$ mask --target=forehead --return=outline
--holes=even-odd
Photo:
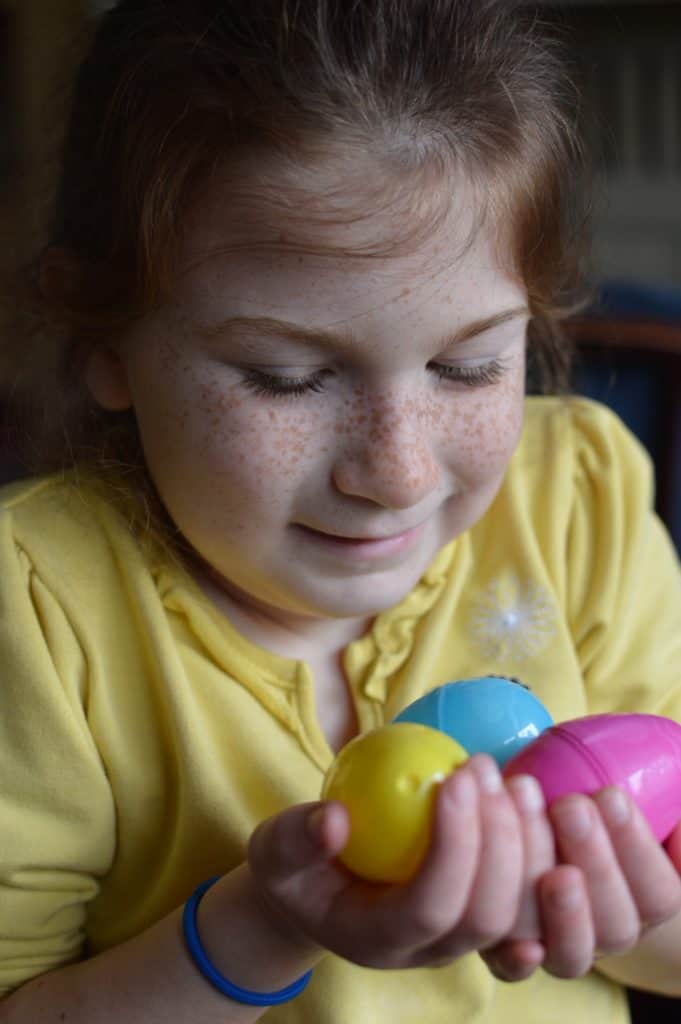
[[[491,228],[488,197],[495,192],[490,182],[474,184],[464,173],[443,170],[431,162],[417,169],[402,169],[387,160],[354,149],[303,163],[282,157],[277,163],[265,156],[242,156],[237,163],[216,171],[196,192],[185,219],[183,260],[185,264],[226,248],[265,249],[352,258],[398,257],[424,250],[424,244],[438,235],[433,252],[438,252],[443,241],[452,257],[465,250],[475,236]]]
[[[350,164],[341,172],[313,175],[309,168],[291,168],[277,176],[252,175],[248,184],[242,174],[215,175],[192,207],[183,237],[177,295],[183,299],[221,315],[227,304],[238,315],[249,315],[254,305],[271,315],[294,304],[304,303],[308,321],[360,316],[395,298],[427,301],[444,290],[458,304],[475,305],[487,294],[493,309],[499,289],[514,298],[522,291],[498,242],[499,234],[476,189],[462,175],[397,182],[381,166]]]

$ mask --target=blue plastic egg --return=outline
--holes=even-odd
[[[430,692],[407,707],[395,718],[394,722],[415,722],[441,730],[457,741],[471,754],[485,752],[493,756],[501,767],[554,723],[550,714],[529,689],[517,681],[502,677],[488,676],[448,683]]]

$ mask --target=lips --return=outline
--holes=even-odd
[[[312,528],[300,525],[295,526],[307,540],[311,544],[320,552],[325,552],[333,558],[355,564],[380,561],[402,556],[416,544],[423,532],[426,523],[421,524],[397,534],[393,533],[369,537],[348,536],[319,531]]]
[[[344,535],[338,534],[332,531],[321,531],[308,526],[302,526],[303,529],[334,541],[353,543],[375,543],[397,539],[406,535],[418,529],[421,524],[403,528],[394,532],[378,535]]]

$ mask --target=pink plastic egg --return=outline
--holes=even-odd
[[[532,774],[540,782],[547,804],[568,793],[591,794],[609,785],[618,785],[630,795],[643,813],[659,841],[663,843],[681,819],[681,726],[672,720],[660,716],[637,713],[610,713],[584,717],[561,723],[550,728],[507,763],[503,773],[505,777],[520,774]]]

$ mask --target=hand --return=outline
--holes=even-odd
[[[249,848],[249,864],[262,901],[274,923],[295,941],[312,942],[358,964],[376,968],[401,968],[443,965],[467,953],[497,944],[516,920],[524,888],[523,828],[516,805],[504,786],[497,765],[487,755],[476,755],[442,783],[436,798],[432,842],[418,875],[404,885],[377,885],[363,881],[342,867],[336,859],[348,836],[349,820],[346,809],[338,802],[299,805],[264,822],[254,833]]]
[[[524,852],[524,879],[518,914],[510,932],[501,943],[480,953],[494,975],[505,981],[526,980],[545,959],[546,951],[542,941],[542,923],[540,912],[538,883],[556,864],[556,847],[553,829],[547,814],[542,790],[536,779],[530,776],[513,776],[506,784],[520,817]]]
[[[549,810],[562,863],[542,876],[537,887],[545,951],[543,966],[548,972],[563,978],[578,977],[589,970],[595,958],[628,951],[636,946],[647,928],[671,919],[681,910],[681,826],[668,841],[669,856],[655,838],[642,814],[624,792],[614,787],[607,787],[591,798],[579,795],[566,796],[555,802]],[[524,978],[522,966],[523,944],[510,940],[489,951],[485,958],[494,974],[510,981]]]

